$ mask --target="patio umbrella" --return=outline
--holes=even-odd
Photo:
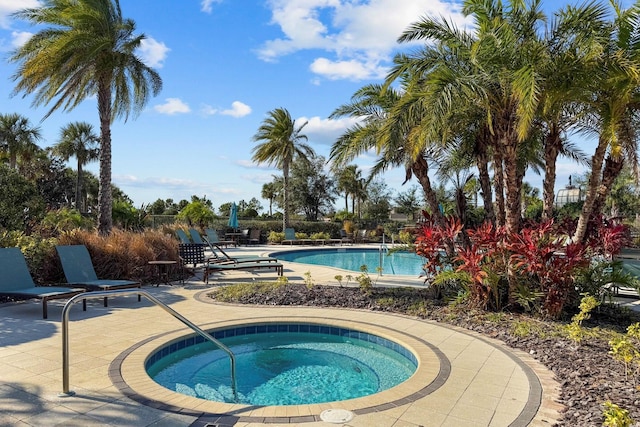
[[[234,229],[235,230],[237,230],[239,226],[238,223],[237,210],[237,206],[235,202],[231,205],[228,226]]]

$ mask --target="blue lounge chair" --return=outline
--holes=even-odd
[[[227,246],[231,245],[237,246],[237,241],[233,240],[221,240],[216,230],[210,228],[206,228],[208,229],[205,229],[206,237],[207,241],[212,244],[216,244],[214,245],[229,247]]]
[[[195,244],[200,244],[205,245],[205,243],[202,238],[202,237],[198,231],[192,228],[189,229],[189,234],[191,238],[191,241]]]
[[[283,264],[276,262],[239,262],[235,263],[233,262],[227,263],[209,262],[205,265],[204,278],[205,283],[208,283],[209,275],[214,272],[225,271],[251,270],[266,269],[275,269],[279,276],[283,276]]]
[[[209,241],[205,236],[204,239],[206,243],[208,243],[210,249],[213,255],[209,260],[210,262],[225,263],[256,262],[277,262],[278,260],[272,257],[263,256],[243,255],[233,255],[235,256],[230,255],[221,248],[219,244],[213,243]]]
[[[295,230],[292,228],[285,228],[284,232],[285,236],[284,241],[283,239],[282,244],[288,244],[293,245],[294,243],[307,244],[312,244],[314,240],[308,239],[300,239],[296,238],[295,234]]]
[[[48,315],[47,304],[48,300],[70,298],[86,291],[85,289],[64,287],[36,286],[30,273],[24,256],[19,248],[15,247],[0,248],[0,270],[2,273],[0,277],[0,295],[11,297],[15,297],[41,299],[43,304],[43,319],[47,319]],[[83,310],[86,311],[86,300],[83,300]]]
[[[56,247],[63,268],[64,274],[68,283],[79,287],[83,287],[90,290],[101,290],[126,289],[141,288],[141,283],[127,280],[98,279],[92,263],[91,258],[86,246],[82,245],[61,245]],[[107,297],[104,297],[104,306],[108,307]],[[142,299],[138,294],[138,302]]]
[[[184,231],[185,230],[180,229],[176,229],[176,234],[178,238],[182,244],[187,244],[192,243],[191,240]]]

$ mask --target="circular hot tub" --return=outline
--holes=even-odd
[[[365,331],[322,324],[295,322],[242,325],[208,332],[233,352],[236,363],[235,383],[231,376],[231,362],[228,354],[200,335],[184,336],[163,345],[150,355],[145,364],[146,371],[155,382],[173,391],[197,398],[222,402],[266,406],[313,404],[353,399],[378,393],[396,386],[410,378],[417,369],[418,361],[413,352],[395,341]]]

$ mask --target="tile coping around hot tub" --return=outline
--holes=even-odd
[[[296,323],[315,324],[359,331],[377,336],[397,343],[411,352],[417,361],[417,369],[413,376],[400,385],[373,395],[344,401],[319,404],[259,407],[248,405],[209,401],[177,393],[155,383],[146,373],[145,366],[151,356],[165,345],[185,339],[185,329],[151,337],[129,348],[115,359],[109,369],[111,380],[127,397],[145,405],[172,412],[201,417],[226,417],[241,422],[260,422],[299,423],[320,421],[320,414],[324,409],[337,408],[347,409],[358,415],[385,410],[421,399],[441,388],[447,381],[451,372],[451,364],[448,358],[434,345],[420,338],[383,326],[363,322],[321,317],[316,318],[288,316],[275,318],[257,317],[233,321],[213,322],[202,327],[207,330],[217,331],[261,324],[291,324]],[[541,385],[529,367],[521,365],[530,383],[530,399],[523,407],[519,415],[512,425],[527,425],[535,414],[542,394]]]
[[[413,376],[400,385],[376,394],[346,401],[307,405],[271,406],[262,407],[209,401],[177,393],[167,389],[154,382],[145,372],[145,364],[150,355],[169,341],[182,339],[185,335],[185,330],[166,333],[151,337],[131,347],[119,355],[110,365],[109,372],[111,380],[125,396],[141,404],[171,412],[199,417],[199,425],[218,423],[233,425],[238,422],[251,423],[261,423],[298,424],[321,421],[320,414],[323,410],[336,408],[347,409],[357,415],[361,415],[390,410],[424,399],[444,386],[452,373],[452,363],[439,348],[426,340],[393,328],[357,320],[346,320],[333,317],[289,315],[285,317],[246,317],[240,320],[214,322],[201,326],[205,329],[224,329],[254,324],[277,323],[314,323],[364,331],[394,341],[411,350],[418,362],[418,368]],[[484,342],[501,351],[521,368],[529,385],[529,397],[521,406],[518,414],[511,422],[511,426],[527,426],[535,418],[539,408],[549,406],[542,401],[542,385],[533,369],[509,351],[500,350],[500,345]]]

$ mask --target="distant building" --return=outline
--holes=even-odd
[[[572,185],[571,180],[571,176],[569,176],[569,184],[564,188],[559,190],[555,198],[554,208],[559,208],[563,206],[568,203],[572,203],[579,202],[584,200],[584,194],[581,188],[576,186]]]

